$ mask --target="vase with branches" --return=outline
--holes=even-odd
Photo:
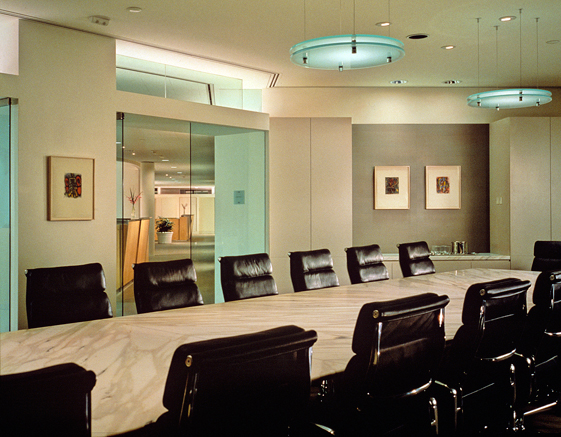
[[[126,195],[126,197],[132,205],[131,215],[131,219],[136,217],[136,212],[135,208],[136,204],[141,197],[141,192],[137,194],[135,194],[135,192],[131,187],[130,191],[130,195]]]

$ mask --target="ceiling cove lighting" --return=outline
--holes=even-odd
[[[512,109],[537,106],[538,107],[552,101],[552,93],[546,90],[536,89],[516,88],[518,89],[502,89],[477,93],[470,95],[467,99],[468,105],[472,107],[487,108],[492,108],[497,110],[504,109]],[[521,78],[522,53],[521,51],[522,39],[521,29],[522,21],[522,9],[520,9],[520,82]],[[536,53],[538,56],[538,18],[536,18]],[[479,26],[478,28],[478,40],[479,38]],[[479,52],[478,54],[478,63],[479,61]],[[538,71],[535,76],[538,77]],[[505,21],[502,17],[500,20]]]
[[[293,63],[306,68],[341,71],[367,68],[384,65],[400,60],[405,54],[404,46],[402,42],[394,38],[384,36],[360,34],[356,34],[354,30],[354,10],[353,12],[353,34],[328,36],[306,40],[295,45],[290,50],[290,58]],[[304,26],[306,21],[305,16],[305,1],[304,4]]]

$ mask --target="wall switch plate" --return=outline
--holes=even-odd
[[[234,191],[234,204],[245,204],[245,191],[243,190],[237,190],[239,191]]]

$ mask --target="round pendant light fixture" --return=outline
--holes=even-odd
[[[476,93],[471,95],[467,99],[467,104],[472,107],[485,108],[490,108],[498,110],[503,109],[512,109],[539,106],[546,104],[552,101],[552,93],[546,90],[538,89],[537,84],[535,89],[520,88],[514,89],[500,89]],[[519,79],[521,83],[522,73],[522,9],[520,9],[520,68]],[[539,59],[538,52],[538,18],[536,18],[536,59]],[[479,75],[479,18],[478,20],[478,77]],[[501,17],[499,21],[512,21],[515,17]],[[538,61],[536,61],[536,79],[539,75],[538,66]],[[497,66],[498,64],[498,49],[497,51]],[[496,31],[499,26],[495,26]],[[509,18],[509,20],[504,19]]]
[[[403,42],[389,36],[384,36],[364,34],[357,34],[355,30],[355,23],[356,9],[355,0],[353,4],[353,25],[352,34],[345,34],[309,39],[294,45],[290,50],[290,60],[297,65],[307,68],[345,71],[343,70],[361,69],[384,65],[400,60],[405,54]],[[388,21],[377,23],[377,25],[390,28],[390,0],[388,0]],[[306,0],[304,0],[304,38],[306,34]]]
[[[345,70],[367,68],[383,65],[399,60],[405,56],[404,44],[395,38],[373,35],[339,35],[312,39],[294,45],[290,50],[290,58],[293,63],[308,68],[331,70]]]
[[[470,95],[467,99],[468,105],[472,107],[499,109],[511,109],[543,105],[552,101],[552,93],[548,91],[539,89],[506,89],[502,90],[495,90],[478,93]]]

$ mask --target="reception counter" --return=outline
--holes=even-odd
[[[149,234],[150,218],[143,218],[139,219],[119,219],[117,223],[117,240],[119,244],[117,246],[117,262],[118,270],[121,270],[122,278],[122,285],[121,282],[121,276],[117,274],[117,288],[127,284],[134,279],[134,272],[132,266],[134,264],[148,261],[148,248]]]
[[[461,323],[461,311],[466,290],[472,284],[491,280],[514,277],[535,282],[538,272],[481,269],[471,269],[421,276],[272,296],[144,314],[19,331],[0,334],[0,370],[2,374],[22,372],[66,362],[73,362],[97,374],[97,382],[92,392],[92,428],[94,436],[109,435],[137,428],[158,418],[165,410],[162,404],[164,386],[172,355],[177,347],[185,343],[253,332],[290,324],[318,331],[318,340],[313,349],[312,375],[314,379],[344,370],[352,355],[351,344],[356,319],[363,304],[374,301],[381,301],[428,292],[448,295],[451,301],[445,310],[445,329],[447,337],[452,337]],[[533,287],[528,292],[528,302],[531,302]]]

